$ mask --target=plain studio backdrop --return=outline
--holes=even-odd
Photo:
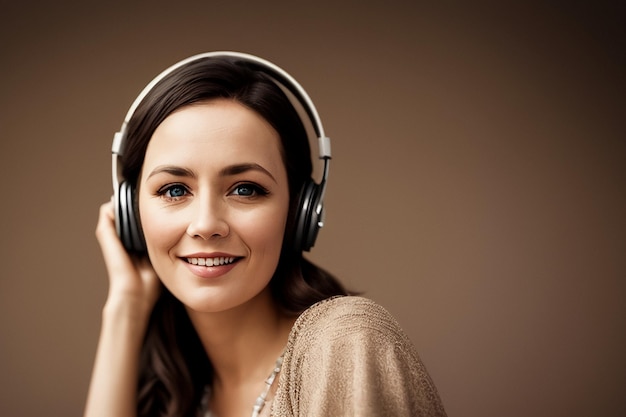
[[[111,197],[110,144],[131,102],[148,81],[166,67],[189,55],[212,50],[233,50],[257,54],[282,66],[304,85],[316,104],[334,147],[327,201],[327,223],[310,257],[340,277],[346,284],[385,305],[397,318],[416,345],[439,390],[450,417],[553,416],[626,416],[626,158],[625,7],[616,1],[520,2],[319,1],[41,2],[0,1],[1,66],[0,119],[3,197],[0,296],[0,416],[79,416],[83,410],[108,283],[94,233],[99,205]]]

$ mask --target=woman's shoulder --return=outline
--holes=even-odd
[[[381,305],[371,299],[360,296],[336,296],[321,301],[313,305],[303,312],[301,316],[304,320],[309,319],[313,316],[318,318],[323,317],[337,317],[357,315],[362,316],[366,316],[389,315],[386,309]]]
[[[396,320],[383,306],[368,298],[353,296],[340,296],[321,301],[304,311],[295,322],[287,345],[273,415],[298,415],[292,411],[297,410],[306,415],[349,415],[372,416],[384,415],[411,416],[445,416],[437,391],[417,353],[416,349]],[[315,414],[307,414],[306,410],[315,410]]]
[[[337,296],[318,302],[303,312],[295,322],[292,332],[292,339],[304,338],[307,343],[313,343],[317,340],[327,341],[352,337],[364,336],[369,338],[374,337],[381,337],[385,338],[391,335],[395,338],[406,339],[404,333],[396,319],[381,305],[371,299],[359,296]]]

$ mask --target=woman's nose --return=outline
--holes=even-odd
[[[226,211],[225,203],[214,197],[208,197],[200,198],[196,197],[193,205],[192,214],[187,230],[187,234],[192,237],[198,237],[207,240],[216,237],[226,237],[229,233],[229,227],[225,217]]]

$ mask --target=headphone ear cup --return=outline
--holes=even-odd
[[[317,213],[317,208],[320,203],[321,191],[320,187],[310,179],[303,187],[300,196],[300,207],[296,222],[296,228],[294,242],[294,247],[298,250],[308,251],[314,246],[321,224],[321,216],[323,212]]]
[[[142,230],[135,210],[136,206],[134,202],[134,187],[129,183],[124,181],[120,184],[119,195],[119,200],[117,209],[118,221],[117,231],[122,242],[127,251],[137,253],[146,253],[146,246]]]

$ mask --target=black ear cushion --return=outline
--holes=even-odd
[[[135,208],[134,199],[134,187],[125,181],[120,184],[118,214],[118,234],[124,246],[129,252],[140,253],[146,253],[146,247],[144,238]]]
[[[119,187],[118,197],[117,218],[117,227],[118,235],[124,246],[128,251],[132,246],[132,242],[129,235],[129,231],[128,212],[126,208],[128,203],[127,202],[127,189],[128,185],[126,182],[122,182]]]
[[[319,216],[316,209],[319,204],[321,192],[320,187],[311,180],[304,185],[300,194],[300,209],[296,221],[296,228],[294,238],[294,248],[308,251],[314,246],[319,230]]]

